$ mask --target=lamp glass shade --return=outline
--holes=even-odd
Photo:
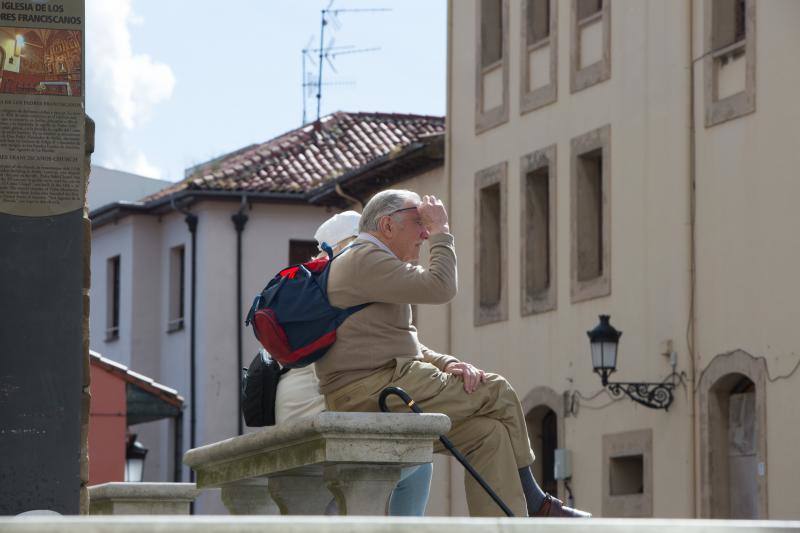
[[[144,458],[126,458],[125,475],[125,482],[140,482],[143,480]]]
[[[596,341],[591,343],[592,363],[595,371],[605,369],[613,372],[616,368],[617,348],[617,342],[601,341]]]
[[[136,435],[134,434],[129,436],[126,452],[125,477],[125,482],[139,482],[143,481],[144,463],[148,450],[140,442],[136,440]]]

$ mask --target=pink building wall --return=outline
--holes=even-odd
[[[115,481],[124,481],[125,452],[126,444],[126,381],[100,367],[92,360],[91,369],[91,389],[92,397],[90,411],[89,434],[89,485]]]

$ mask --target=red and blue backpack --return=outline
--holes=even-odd
[[[349,316],[370,304],[364,304],[343,309],[332,306],[328,300],[327,287],[330,265],[340,254],[335,257],[326,245],[328,256],[283,269],[273,278],[255,299],[245,320],[245,325],[252,325],[255,336],[272,358],[285,368],[298,368],[306,366],[320,359],[336,340],[336,330]]]

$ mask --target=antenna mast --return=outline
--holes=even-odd
[[[321,17],[319,47],[315,49],[310,48],[311,40],[302,51],[302,63],[303,79],[302,83],[303,95],[303,124],[306,124],[306,90],[316,86],[316,94],[317,106],[316,121],[320,121],[321,111],[322,87],[326,85],[353,85],[353,82],[323,82],[324,68],[323,61],[327,61],[332,71],[337,72],[332,61],[338,55],[343,55],[376,51],[380,49],[379,47],[359,48],[352,46],[334,46],[334,37],[329,40],[327,47],[324,43],[325,30],[329,23],[337,29],[341,26],[338,20],[339,13],[354,13],[381,12],[392,11],[387,8],[364,8],[342,9],[331,9],[334,0],[331,0],[326,8],[321,10]],[[318,65],[316,82],[311,81],[310,76],[306,69],[306,60],[309,59],[313,63],[313,54],[317,54]]]

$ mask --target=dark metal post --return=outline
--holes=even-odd
[[[242,307],[242,234],[245,226],[248,220],[248,216],[244,212],[246,205],[246,200],[244,196],[242,199],[242,205],[239,211],[231,216],[236,232],[236,298],[235,323],[237,338],[237,367],[235,375],[237,380],[236,383],[236,390],[238,391],[240,387],[239,381],[243,364],[243,356],[242,323],[241,317]],[[243,435],[243,423],[241,405],[241,394],[237,394],[237,430],[239,435]]]
[[[191,235],[192,250],[191,255],[191,292],[190,297],[191,301],[190,318],[190,428],[190,448],[196,448],[196,388],[195,384],[196,378],[196,282],[197,251],[196,249],[197,241],[197,234],[198,216],[192,213],[187,213],[185,219],[187,225]],[[190,481],[194,482],[194,471],[190,469]]]
[[[174,427],[174,482],[182,482],[183,430],[183,415],[182,411],[173,419]]]

